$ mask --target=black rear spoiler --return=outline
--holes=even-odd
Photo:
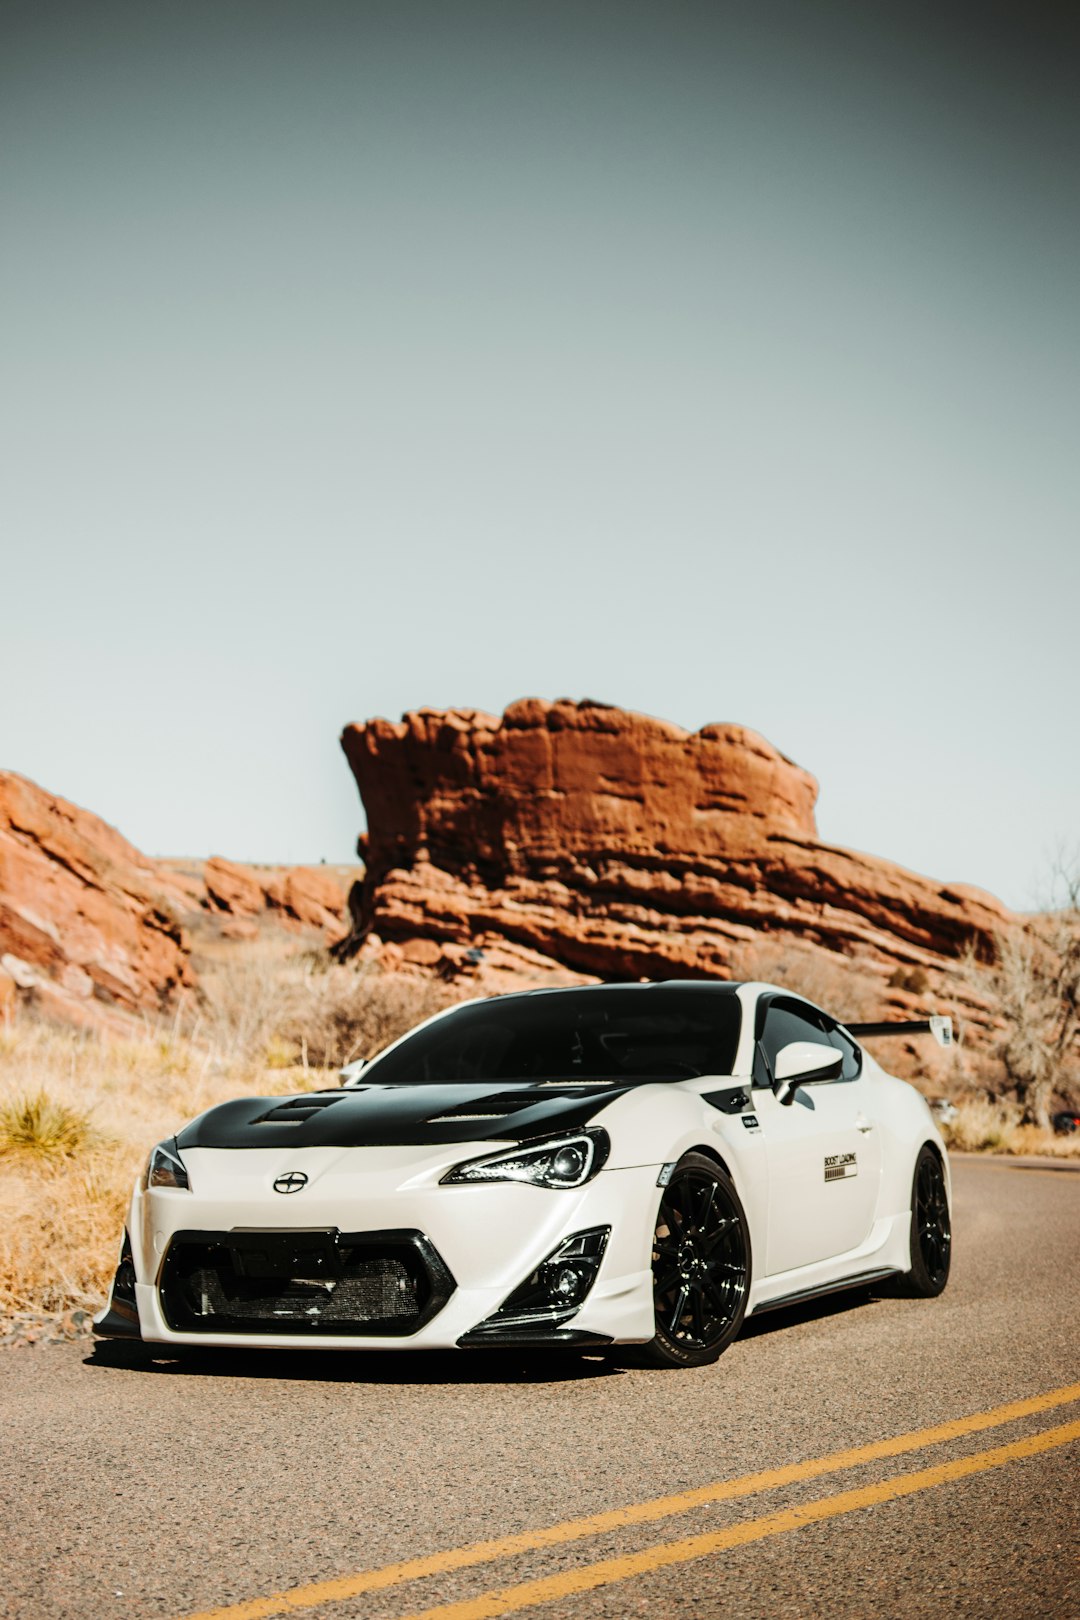
[[[871,1037],[930,1033],[943,1048],[953,1045],[953,1031],[951,1018],[947,1016],[932,1016],[926,1019],[877,1022],[849,1023],[844,1026],[855,1037]]]

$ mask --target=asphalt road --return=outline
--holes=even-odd
[[[26,1620],[61,1616],[268,1617],[476,1620],[508,1614],[766,1619],[794,1616],[1080,1616],[1080,1172],[965,1158],[954,1163],[956,1252],[951,1286],[939,1301],[852,1297],[761,1318],[712,1369],[662,1373],[590,1359],[546,1360],[480,1352],[447,1356],[210,1354],[193,1367],[114,1346],[67,1345],[0,1353],[0,1614]]]

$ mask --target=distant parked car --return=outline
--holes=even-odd
[[[1080,1131],[1080,1111],[1070,1109],[1058,1112],[1053,1115],[1051,1122],[1055,1133],[1061,1135],[1068,1135]]]
[[[931,1112],[940,1123],[951,1124],[959,1117],[959,1109],[950,1099],[944,1098],[930,1099],[929,1105]]]

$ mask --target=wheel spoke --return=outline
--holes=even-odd
[[[712,1255],[720,1245],[724,1239],[728,1237],[730,1230],[735,1223],[729,1219],[722,1218],[716,1230],[701,1242],[701,1251],[706,1258]]]
[[[718,1308],[720,1314],[724,1321],[730,1320],[733,1302],[730,1296],[734,1292],[737,1301],[738,1294],[730,1282],[723,1286],[714,1278],[709,1278],[706,1283],[706,1291]]]
[[[680,1322],[684,1312],[689,1291],[685,1284],[679,1293],[671,1320],[670,1333],[674,1337],[678,1334]]]

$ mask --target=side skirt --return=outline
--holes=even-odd
[[[769,1311],[809,1301],[836,1293],[873,1284],[901,1274],[899,1268],[890,1267],[875,1269],[829,1283],[795,1291],[757,1305],[749,1315],[756,1317]]]

